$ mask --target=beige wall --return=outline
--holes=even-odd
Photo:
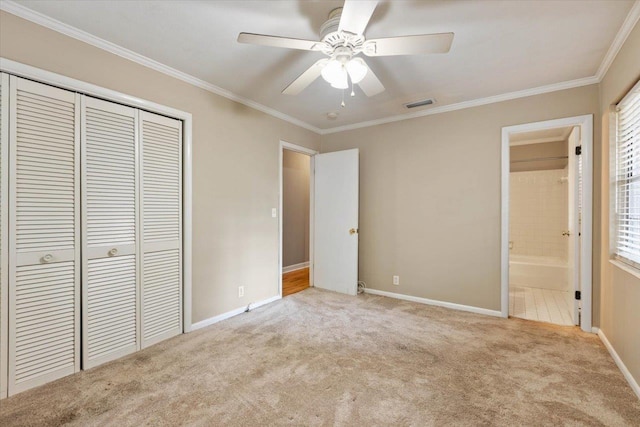
[[[309,212],[310,202],[309,198],[310,188],[310,156],[288,150],[283,150],[283,209],[282,213],[283,223],[283,267],[294,265],[309,261]]]
[[[602,245],[599,252],[601,259],[601,318],[600,327],[626,366],[634,377],[636,382],[640,384],[640,279],[637,272],[634,274],[609,262],[610,256],[609,239],[610,217],[609,209],[611,201],[610,190],[609,150],[614,141],[609,139],[609,112],[610,106],[620,101],[626,93],[640,78],[640,24],[636,24],[635,28],[626,41],[600,85],[600,102],[602,130],[602,142],[600,157],[602,159],[603,171],[599,181],[602,193],[602,202],[600,207],[602,218]]]
[[[0,11],[0,56],[192,113],[193,123],[193,323],[278,294],[278,220],[271,217],[271,208],[278,206],[278,164],[280,139],[317,149],[319,141],[318,135],[250,108],[63,35]],[[245,286],[245,298],[238,298],[239,285]]]
[[[568,141],[561,141],[520,145],[510,147],[510,172],[517,172],[543,170],[553,170],[562,169],[566,167],[568,163],[568,159],[522,162],[522,160],[527,160],[557,157],[566,157],[568,152]]]
[[[501,130],[503,126],[588,114],[598,114],[598,90],[597,85],[583,87],[366,128],[322,136],[322,152],[360,148],[360,240],[359,275],[370,288],[500,311],[500,222]],[[392,275],[400,275],[400,286],[392,285]],[[596,284],[596,296],[600,292]]]

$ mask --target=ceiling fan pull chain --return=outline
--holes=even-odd
[[[344,89],[342,89],[342,98],[341,107],[345,107],[344,96]]]
[[[351,78],[350,74],[347,73],[347,77],[351,87],[351,91],[350,96],[353,97],[355,96],[354,88],[354,84],[352,79]]]

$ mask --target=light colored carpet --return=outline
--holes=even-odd
[[[344,425],[451,425],[462,426],[493,425],[640,425],[640,403],[597,337],[572,327],[562,327],[516,319],[500,319],[368,295],[351,297],[311,288],[271,304],[192,333],[175,338],[109,364],[80,373],[0,402],[0,425],[160,425]]]

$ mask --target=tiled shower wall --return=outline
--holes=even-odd
[[[568,253],[568,238],[562,235],[563,231],[567,230],[568,220],[568,182],[560,179],[568,174],[567,168],[559,170],[554,170],[515,172],[510,172],[510,238],[511,254],[546,256],[567,259]]]

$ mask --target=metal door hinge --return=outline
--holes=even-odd
[[[581,300],[581,291],[575,291],[575,299],[577,300]]]

